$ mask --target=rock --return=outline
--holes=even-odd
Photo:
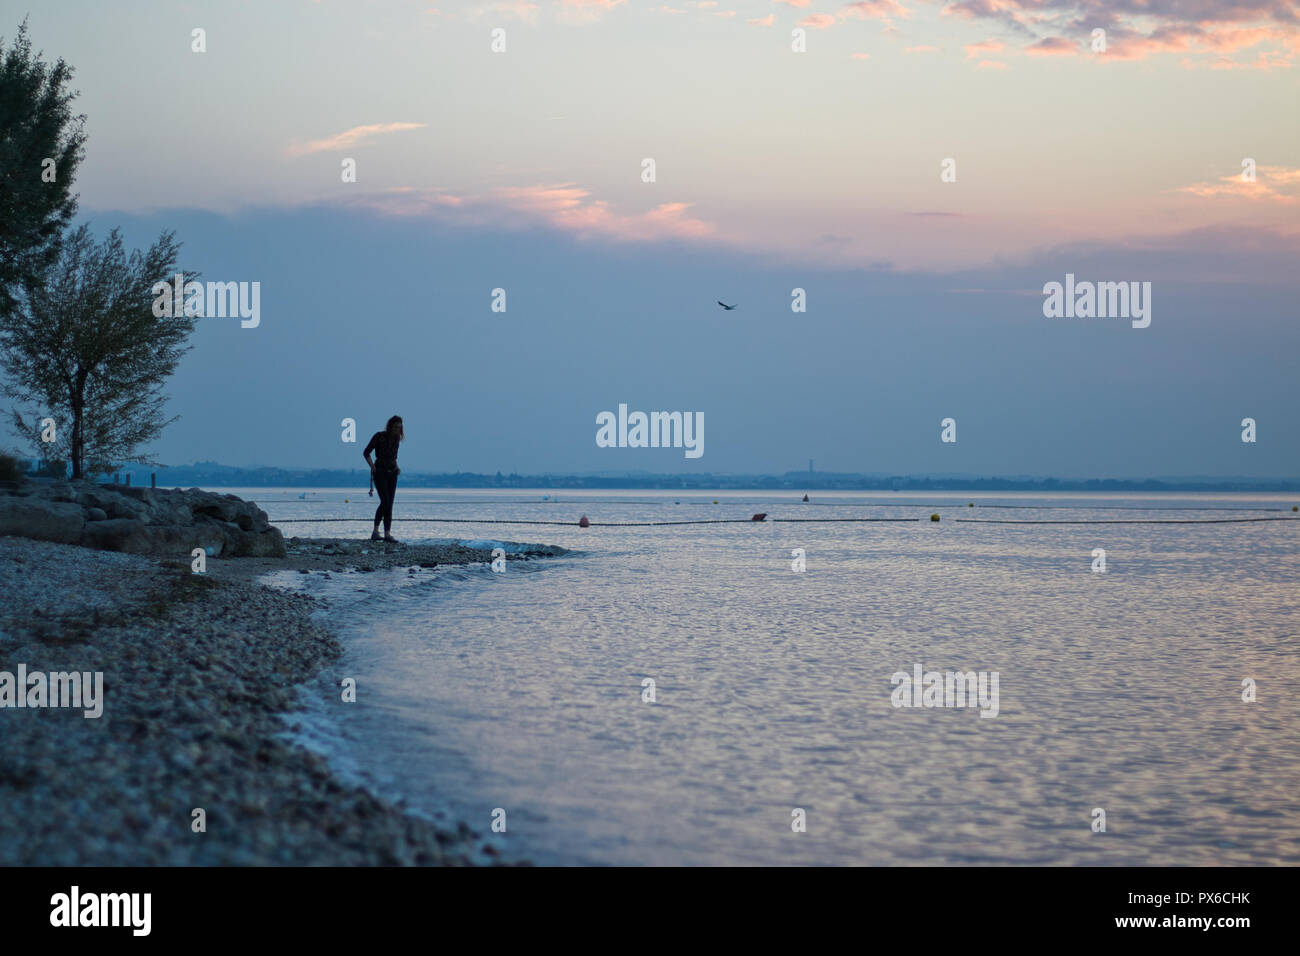
[[[77,492],[70,483],[56,481],[48,486],[43,496],[49,500],[57,502],[73,503],[77,503]]]
[[[153,553],[153,538],[144,522],[136,519],[114,519],[86,523],[84,532],[80,537],[79,543],[85,546],[106,550],[140,554]]]
[[[85,521],[82,509],[76,503],[51,501],[30,497],[23,498],[5,495],[0,497],[0,535],[14,535],[42,540],[71,544],[80,542]]]
[[[221,556],[227,549],[228,543],[226,537],[211,526],[197,525],[170,525],[148,527],[151,543],[151,553],[171,553],[187,555],[195,548],[202,548],[213,556]]]
[[[138,519],[147,514],[147,509],[135,501],[114,494],[105,501],[104,507],[110,518]]]
[[[283,537],[279,529],[272,527],[259,533],[250,532],[237,527],[225,534],[233,556],[270,557],[284,557],[286,552]]]
[[[107,519],[108,515],[102,508],[96,507],[90,507],[86,509],[85,516],[85,521],[103,521]]]
[[[123,486],[115,486],[115,491],[120,494],[137,500],[147,504],[152,503],[155,496],[155,490],[151,488]]]

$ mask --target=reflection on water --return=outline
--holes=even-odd
[[[349,651],[339,673],[358,677],[359,703],[335,706],[336,690],[322,696],[338,758],[418,809],[456,813],[487,832],[494,808],[506,809],[508,832],[488,837],[508,855],[546,862],[689,864],[1220,864],[1300,862],[1300,759],[1297,523],[1075,526],[958,523],[956,518],[1206,518],[1222,507],[1291,508],[1286,496],[920,498],[849,496],[800,505],[796,496],[566,496],[557,505],[534,496],[414,491],[399,496],[398,521],[404,516],[620,521],[731,517],[922,517],[941,512],[940,523],[720,524],[651,528],[489,527],[492,536],[565,545],[583,553],[549,561],[511,563],[505,575],[478,569],[293,577],[290,583],[329,597]],[[891,707],[891,674],[923,670],[998,672],[999,716],[981,720],[977,709]],[[255,495],[274,516],[360,516],[356,525],[282,525],[289,534],[366,532],[369,518],[335,492],[310,501],[281,502]],[[406,536],[483,538],[485,525],[406,525]],[[806,811],[807,833],[791,832],[793,809]],[[1258,702],[1240,699],[1245,678],[1257,681]],[[1106,551],[1106,574],[1091,572],[1096,548]],[[1106,813],[1106,833],[1091,831],[1094,808]],[[792,572],[793,549],[804,549],[806,572]],[[655,703],[643,702],[644,679],[655,681]]]

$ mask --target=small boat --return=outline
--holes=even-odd
[[[764,521],[768,513],[757,513],[752,516],[751,521],[758,522]]]

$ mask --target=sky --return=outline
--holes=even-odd
[[[498,472],[777,472],[795,470],[968,473],[1079,476],[1300,475],[1297,380],[1300,226],[1300,4],[1265,0],[1029,0],[687,3],[584,2],[423,3],[322,0],[30,4],[0,0],[0,35],[10,38],[25,15],[35,48],[73,64],[89,139],[77,183],[83,219],[143,247],[166,227],[185,242],[181,265],[211,280],[261,283],[260,324],[206,316],[168,391],[175,422],[151,450],[162,462],[352,468],[367,437],[395,412],[406,419],[405,469]],[[704,414],[704,455],[688,460],[680,448],[599,448],[595,415],[619,407]],[[1151,282],[1151,321],[1044,316],[1045,283]],[[340,441],[344,417],[357,419],[360,445]],[[1257,421],[1256,442],[1240,440],[1245,417]],[[957,441],[941,441],[941,420],[952,417]],[[506,311],[492,312],[493,289],[505,289]],[[807,311],[792,312],[792,290],[803,289]]]

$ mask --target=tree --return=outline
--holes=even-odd
[[[0,317],[15,309],[19,286],[51,263],[57,255],[61,237],[77,211],[77,196],[70,191],[83,154],[85,115],[72,115],[71,104],[78,94],[68,87],[74,72],[61,58],[52,65],[45,63],[40,52],[33,56],[25,20],[7,51],[0,36]]]
[[[155,315],[155,284],[168,281],[175,272],[179,246],[172,232],[164,232],[146,252],[126,251],[116,228],[99,244],[85,224],[66,236],[57,259],[24,284],[15,309],[0,318],[0,364],[8,379],[2,390],[13,398],[38,404],[40,412],[32,422],[13,412],[18,430],[37,440],[45,458],[64,457],[71,461],[73,478],[110,471],[121,462],[153,463],[138,451],[175,419],[164,419],[162,386],[184,353],[196,320],[182,309],[160,309],[165,315]],[[40,442],[42,417],[55,419],[54,442]]]

